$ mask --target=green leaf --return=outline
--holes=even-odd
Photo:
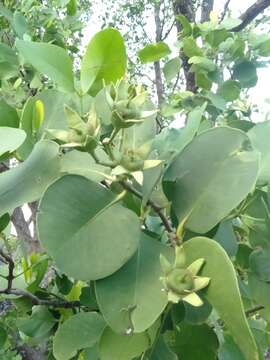
[[[10,215],[7,213],[3,215],[0,218],[0,233],[7,227],[10,221]]]
[[[69,1],[67,5],[67,14],[70,16],[75,16],[77,11],[77,0],[69,0]]]
[[[270,317],[270,305],[269,301],[270,293],[270,283],[268,282],[262,281],[257,278],[258,277],[251,273],[249,273],[248,280],[248,282],[252,297],[253,301],[254,299],[258,305],[261,305],[265,307],[265,310],[261,311],[260,312],[260,313],[264,319],[265,318],[269,323]]]
[[[23,14],[18,11],[15,11],[13,18],[12,25],[19,38],[23,38],[23,36],[28,30],[28,26],[26,18],[23,15]]]
[[[226,334],[224,338],[224,342],[221,345],[220,350],[219,348],[218,359],[221,360],[245,360],[244,356],[243,355],[233,340],[233,339],[230,335]]]
[[[142,202],[142,206],[145,206],[150,198],[152,193],[159,182],[161,178],[164,166],[162,162],[160,164],[154,167],[147,169],[146,168],[143,172],[143,176],[142,193],[143,197]]]
[[[146,235],[142,233],[138,250],[131,260],[117,272],[111,276],[96,283],[96,290],[97,300],[102,313],[106,321],[113,330],[120,333],[141,332],[145,330],[151,326],[163,311],[167,303],[167,295],[161,291],[162,287],[162,283],[159,278],[161,277],[160,256],[161,252],[166,258],[173,258],[172,250]]]
[[[261,154],[259,174],[258,178],[259,184],[263,184],[270,181],[270,166],[269,168],[270,154],[269,140],[270,132],[270,121],[266,121],[261,123],[257,124],[251,129],[248,131],[248,135],[254,148],[258,150]]]
[[[196,66],[196,68],[204,70],[208,72],[211,72],[216,70],[216,66],[214,62],[211,60],[205,57],[201,56],[194,56],[189,59],[189,64],[192,64]]]
[[[26,137],[26,133],[23,130],[15,128],[5,127],[0,127],[0,156],[1,156],[6,153],[11,153],[17,149],[24,141]]]
[[[218,95],[222,96],[226,101],[232,101],[236,100],[239,96],[240,95],[241,87],[239,82],[234,80],[228,80],[223,83],[222,84],[218,90]]]
[[[106,167],[96,164],[92,157],[87,153],[74,150],[63,155],[60,160],[61,166],[61,173],[66,174],[71,174],[80,175],[85,177],[93,181],[98,182],[103,181],[108,170]]]
[[[56,321],[50,312],[46,307],[42,306],[35,306],[33,311],[30,317],[22,318],[17,320],[17,325],[20,331],[21,331],[28,336],[31,337],[37,338],[45,336],[52,328],[55,324]]]
[[[248,60],[243,60],[235,65],[233,69],[233,78],[240,81],[241,87],[245,88],[249,88],[255,86],[258,80],[256,67],[253,62],[252,62]]]
[[[159,42],[155,44],[149,44],[139,51],[138,55],[140,60],[142,63],[155,62],[168,55],[172,52],[171,51],[169,47],[166,43],[162,42]]]
[[[103,80],[107,85],[125,76],[127,58],[126,51],[123,39],[120,33],[116,29],[108,28],[97,33],[91,40],[87,47],[85,55],[83,57],[81,68],[81,84],[82,90],[85,94],[89,89],[96,94],[103,86]]]
[[[186,37],[183,41],[183,50],[186,56],[188,57],[199,56],[203,56],[203,54],[202,49],[198,47],[195,40],[191,37],[187,38]]]
[[[234,268],[229,258],[224,250],[214,241],[210,239],[202,237],[196,237],[184,243],[184,247],[187,259],[187,263],[190,264],[198,258],[205,258],[205,264],[199,276],[211,277],[210,283],[204,293],[206,298],[217,311],[222,320],[223,320],[235,341],[245,356],[247,360],[258,360],[258,354],[255,342],[252,334],[248,326],[244,311],[237,280]]]
[[[219,45],[229,37],[231,36],[229,32],[224,29],[219,29],[215,30],[208,32],[205,38],[205,39],[213,48],[217,48]]]
[[[6,330],[5,331],[4,327],[0,326],[0,347],[3,348],[7,340],[8,336]]]
[[[223,28],[227,30],[230,30],[238,26],[242,23],[242,20],[241,19],[231,18],[227,18],[225,19],[219,24],[220,28]]]
[[[268,57],[270,54],[270,36],[267,34],[259,34],[251,33],[251,34],[249,37],[249,41],[251,46],[256,50],[257,50],[259,55],[262,56]]]
[[[176,18],[176,20],[180,22],[182,27],[181,32],[182,37],[189,36],[192,34],[192,27],[190,23],[187,18],[183,15],[177,15]]]
[[[0,216],[7,212],[12,211],[17,207],[22,205],[25,203],[34,201],[40,198],[47,186],[59,176],[59,146],[55,143],[48,140],[38,142],[33,151],[27,160],[16,167],[10,170],[0,174]]]
[[[87,313],[81,312],[71,317],[62,324],[59,327],[53,339],[53,351],[54,355],[57,360],[67,360],[73,358],[79,350],[94,346],[98,342],[101,335],[105,327],[105,323],[102,317],[98,313],[92,312]]]
[[[260,280],[268,282],[270,281],[270,249],[257,249],[252,252],[249,257],[249,262],[251,271],[255,274]]]
[[[18,67],[19,64],[17,56],[14,50],[10,47],[3,43],[0,43],[0,63],[5,62],[7,62],[13,65],[15,66],[13,67]]]
[[[206,322],[212,311],[212,307],[209,303],[205,298],[203,294],[204,293],[199,292],[198,294],[201,299],[202,299],[203,303],[201,306],[196,307],[191,305],[187,302],[183,302],[185,310],[185,321],[191,324],[196,325]]]
[[[131,211],[121,206],[117,201],[117,197],[102,186],[89,180],[85,177],[73,175],[66,175],[50,186],[45,193],[40,204],[37,222],[40,241],[44,247],[53,258],[61,271],[74,278],[84,280],[95,280],[111,275],[127,262],[137,249],[140,235],[140,223],[138,217]]]
[[[73,282],[64,274],[61,276],[57,274],[56,279],[55,277],[55,282],[58,289],[61,294],[68,295],[71,290],[73,286]]]
[[[157,150],[160,159],[165,160],[171,160],[185,148],[188,143],[190,143],[198,131],[206,107],[206,103],[205,105],[196,107],[191,111],[189,112],[187,122],[184,128],[178,129],[173,128],[169,128],[164,129],[161,133],[156,136],[152,148]]]
[[[226,220],[221,222],[215,235],[214,238],[218,243],[222,246],[229,256],[235,256],[237,252],[238,246],[236,235],[235,235],[233,227],[231,220]]]
[[[32,150],[35,143],[46,135],[49,136],[47,133],[47,129],[55,129],[66,130],[68,129],[67,118],[64,109],[66,104],[75,110],[79,110],[77,102],[78,99],[74,93],[68,94],[52,89],[46,89],[34,97],[29,97],[24,106],[21,116],[21,127],[27,134],[27,138],[22,147],[20,147],[19,152],[20,157],[25,160]],[[36,121],[36,116],[35,105],[37,101],[41,101],[44,106],[44,119],[40,127],[37,129],[35,125]],[[82,107],[87,107],[87,110],[82,109],[84,114],[89,111],[90,104],[87,100],[85,105],[82,97]]]
[[[168,83],[170,83],[178,74],[180,70],[181,65],[181,61],[179,57],[177,57],[170,60],[164,65],[163,70],[164,75],[167,82]]]
[[[206,90],[211,90],[212,86],[212,82],[209,78],[207,74],[207,72],[199,70],[200,71],[195,72],[195,82],[197,86],[202,88]]]
[[[64,49],[59,47],[55,45],[45,43],[25,41],[21,40],[16,40],[16,46],[19,51],[24,58],[29,63],[40,72],[46,75],[53,81],[57,84],[59,88],[65,91],[70,92],[74,90],[73,74],[72,69],[72,62],[70,58]]]
[[[236,256],[236,261],[239,266],[243,269],[248,269],[249,267],[249,257],[252,252],[252,249],[246,244],[240,243],[238,246],[238,250]]]
[[[215,360],[218,347],[218,340],[216,335],[214,331],[209,326],[205,324],[197,326],[182,323],[179,327],[179,331],[176,332],[175,342],[172,347],[173,351],[177,353],[182,360],[200,359],[205,360]]]
[[[130,360],[136,357],[141,355],[150,345],[149,340],[149,336],[147,333],[143,333],[130,335],[120,335],[113,332],[110,328],[106,328],[102,336],[99,344],[100,354],[100,360]]]
[[[155,343],[153,354],[152,352],[148,360],[178,360],[178,358],[176,354],[172,352],[168,345],[165,341],[163,337],[160,337],[156,344]]]
[[[0,100],[0,124],[1,128],[3,126],[9,127],[16,128],[19,126],[19,118],[16,110],[5,102],[4,100]],[[1,53],[1,48],[0,51]]]
[[[83,358],[81,360],[99,360],[99,352],[98,345],[95,345],[95,346],[84,350],[83,354]],[[80,357],[79,359],[80,360]]]
[[[204,233],[208,231],[233,210],[247,195],[254,188],[257,176],[258,168],[258,154],[251,149],[247,135],[239,130],[223,127],[219,127],[205,131],[197,136],[193,140],[174,160],[165,174],[164,179],[164,189],[172,203],[174,211],[179,220],[187,228],[192,231],[199,233]]]

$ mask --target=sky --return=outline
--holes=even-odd
[[[265,68],[263,69],[258,69],[258,80],[257,85],[253,88],[249,90],[249,94],[251,103],[258,105],[258,113],[253,113],[252,120],[256,122],[264,121],[268,112],[270,113],[270,102],[266,100],[270,98],[268,94],[270,81],[270,68]],[[89,23],[84,31],[83,46],[86,46],[90,39],[96,32],[100,30],[101,26],[101,22],[99,18],[103,11],[103,4],[102,0],[93,0],[93,14]],[[231,11],[231,16],[237,18],[242,13],[250,6],[254,3],[255,0],[230,0],[229,10]],[[226,0],[215,0],[215,5],[214,10],[218,15],[223,11]],[[146,30],[148,34],[152,33],[154,28],[154,24],[150,21],[147,25]],[[172,34],[172,36],[168,38],[168,45],[173,48],[173,42],[175,38],[176,34]],[[182,126],[182,121],[176,122],[178,121],[174,122],[174,126]]]

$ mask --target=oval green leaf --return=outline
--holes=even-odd
[[[77,351],[83,349],[94,346],[98,342],[101,335],[105,327],[105,323],[102,317],[98,313],[92,312],[88,313],[82,312],[71,317],[66,321],[60,325],[53,339],[53,351],[54,355],[57,360],[67,360],[72,358],[76,355]]]
[[[186,228],[197,233],[204,233],[210,230],[227,215],[246,197],[249,192],[253,190],[256,182],[259,164],[258,153],[251,148],[249,140],[246,134],[239,130],[225,127],[218,127],[206,131],[197,136],[193,140],[175,159],[165,174],[164,178],[165,180],[164,189],[168,197],[172,202],[173,208],[180,223],[185,223]]]
[[[235,341],[245,356],[246,360],[259,360],[256,344],[247,322],[244,311],[237,280],[234,268],[228,256],[221,246],[214,241],[204,237],[196,237],[184,243],[184,248],[186,253],[188,265],[200,258],[204,258],[206,262],[199,276],[211,277],[210,284],[204,293],[206,298],[217,311],[229,330]]]
[[[96,280],[110,275],[116,271],[128,261],[137,249],[140,235],[140,225],[139,218],[131,211],[117,203],[117,197],[102,186],[89,180],[85,177],[73,175],[66,175],[58,180],[47,189],[41,201],[37,221],[39,237],[42,244],[55,261],[60,270],[72,277],[82,280]]]
[[[82,90],[85,94],[90,88],[95,94],[103,87],[103,81],[107,84],[114,82],[124,76],[126,69],[127,58],[126,51],[123,39],[120,33],[116,29],[108,28],[97,33],[91,40],[87,47],[87,49],[82,61],[81,70],[81,84]]]

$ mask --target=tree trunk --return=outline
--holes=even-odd
[[[203,0],[201,6],[201,21],[202,23],[210,20],[210,13],[213,9],[214,4],[214,0]]]
[[[179,15],[184,15],[190,22],[194,22],[195,20],[195,12],[192,0],[174,0],[173,2],[173,6],[175,18]],[[190,67],[192,66],[188,63],[188,59],[181,51],[180,56],[182,61],[186,83],[186,90],[190,91],[194,93],[197,91],[197,87],[195,81],[194,73],[190,72]],[[178,33],[180,33],[181,29],[181,25],[179,21],[176,20],[176,25]]]

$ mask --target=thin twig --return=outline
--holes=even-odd
[[[265,308],[265,307],[261,305],[258,305],[254,307],[245,311],[246,316],[248,317],[253,315],[259,311],[262,310],[266,309]]]
[[[231,30],[231,31],[238,32],[242,30],[254,20],[259,14],[263,13],[263,12],[266,8],[270,6],[270,0],[257,0],[254,4],[247,9],[240,17],[240,20],[242,20],[242,23]]]
[[[164,213],[162,207],[161,207],[157,204],[151,200],[148,200],[147,203],[158,215],[160,218],[166,230],[171,234],[175,235],[175,232],[168,219]],[[119,182],[125,189],[133,194],[137,197],[141,199],[143,198],[143,195],[129,183],[126,181],[123,180]]]
[[[221,23],[224,19],[228,9],[230,2],[230,0],[227,0],[224,6],[223,12],[222,13],[220,17],[219,23]]]
[[[15,265],[13,260],[10,255],[6,254],[1,248],[0,250],[0,257],[8,266],[8,274],[6,278],[7,282],[7,287],[0,291],[0,295],[14,295],[28,297],[26,298],[30,299],[33,305],[44,305],[59,308],[69,308],[80,307],[81,305],[80,301],[68,301],[56,299],[41,299],[35,295],[28,291],[23,290],[14,288],[12,288],[12,284],[14,279],[14,269]]]
[[[169,28],[166,33],[162,36],[161,41],[164,41],[168,36],[172,30],[176,22],[176,20],[174,20]]]

